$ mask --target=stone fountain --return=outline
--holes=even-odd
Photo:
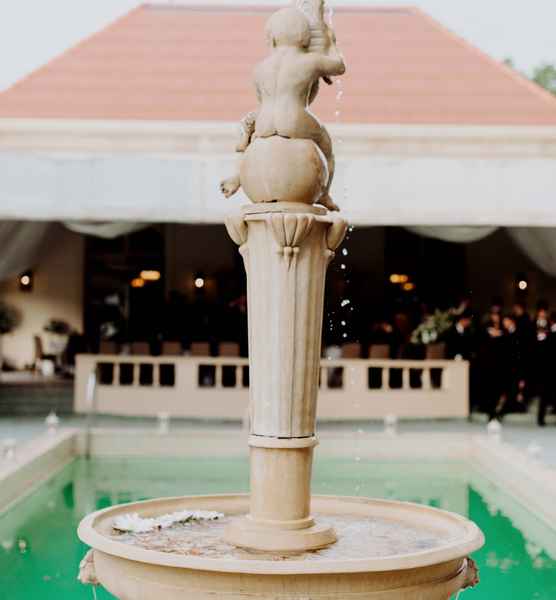
[[[272,53],[255,68],[258,109],[244,117],[237,147],[237,172],[221,184],[222,192],[229,197],[242,188],[252,203],[226,222],[230,236],[238,245],[247,271],[250,369],[250,495],[233,495],[168,498],[113,507],[87,516],[79,526],[79,537],[92,548],[82,564],[80,579],[86,583],[101,584],[120,600],[210,600],[228,599],[337,600],[349,598],[380,600],[447,600],[460,590],[477,584],[477,572],[469,554],[482,546],[484,537],[474,524],[457,515],[413,504],[358,498],[310,497],[313,452],[318,442],[315,431],[326,269],[346,232],[346,220],[333,214],[339,209],[329,194],[335,166],[331,140],[325,128],[307,109],[319,92],[319,83],[343,74],[346,70],[331,27],[325,20],[323,0],[300,0],[270,17],[266,33]]]

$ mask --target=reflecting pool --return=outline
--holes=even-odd
[[[35,493],[0,516],[0,598],[8,600],[76,600],[93,598],[91,587],[82,586],[76,579],[79,563],[87,548],[76,538],[76,525],[85,514],[112,504],[164,496],[248,491],[248,465],[244,458],[181,458],[172,459],[77,459],[45,484]],[[461,598],[472,600],[554,600],[556,596],[556,571],[555,550],[548,541],[556,535],[496,486],[461,463],[428,463],[370,462],[356,457],[352,460],[319,458],[315,465],[314,492],[324,494],[357,495],[414,501],[457,512],[476,522],[486,535],[486,546],[474,556],[480,566],[481,584],[477,589],[466,592]],[[113,598],[100,588],[97,593],[98,600]]]

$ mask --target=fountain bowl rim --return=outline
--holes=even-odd
[[[284,575],[331,574],[394,571],[423,568],[464,558],[484,545],[484,535],[474,523],[457,514],[423,505],[400,501],[344,496],[312,496],[312,505],[317,513],[336,515],[359,513],[364,516],[366,507],[370,516],[372,509],[392,511],[392,516],[413,512],[415,519],[404,521],[419,524],[421,518],[436,520],[439,525],[451,526],[460,530],[458,538],[435,548],[408,554],[399,554],[383,557],[310,561],[276,561],[212,558],[174,554],[145,549],[111,539],[96,529],[100,523],[119,514],[141,511],[161,505],[168,507],[175,503],[175,510],[183,509],[186,502],[193,509],[225,510],[227,504],[236,510],[239,504],[248,512],[249,494],[213,494],[205,495],[161,498],[113,506],[90,514],[83,518],[78,527],[78,537],[93,549],[122,559],[164,567],[202,571],[267,575],[277,574]]]

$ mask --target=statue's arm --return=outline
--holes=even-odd
[[[334,44],[330,48],[327,54],[321,54],[317,55],[317,68],[319,69],[319,73],[321,77],[339,76],[344,74],[346,70],[344,59],[342,55]]]
[[[325,36],[326,42],[323,51],[319,52],[311,53],[316,63],[316,67],[319,76],[323,78],[328,83],[327,78],[334,76],[339,76],[344,74],[346,70],[345,62],[343,57],[336,44],[336,38],[334,32],[331,28],[327,27],[325,31]]]

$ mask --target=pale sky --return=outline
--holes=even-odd
[[[332,7],[343,4],[396,5],[413,4],[427,12],[453,31],[498,59],[513,58],[518,68],[527,72],[542,62],[556,62],[556,0],[339,0],[327,0]],[[0,0],[0,91],[91,33],[96,31],[141,2],[137,0]],[[192,4],[287,4],[287,0],[192,0]],[[184,4],[188,1],[176,1],[167,4]]]

